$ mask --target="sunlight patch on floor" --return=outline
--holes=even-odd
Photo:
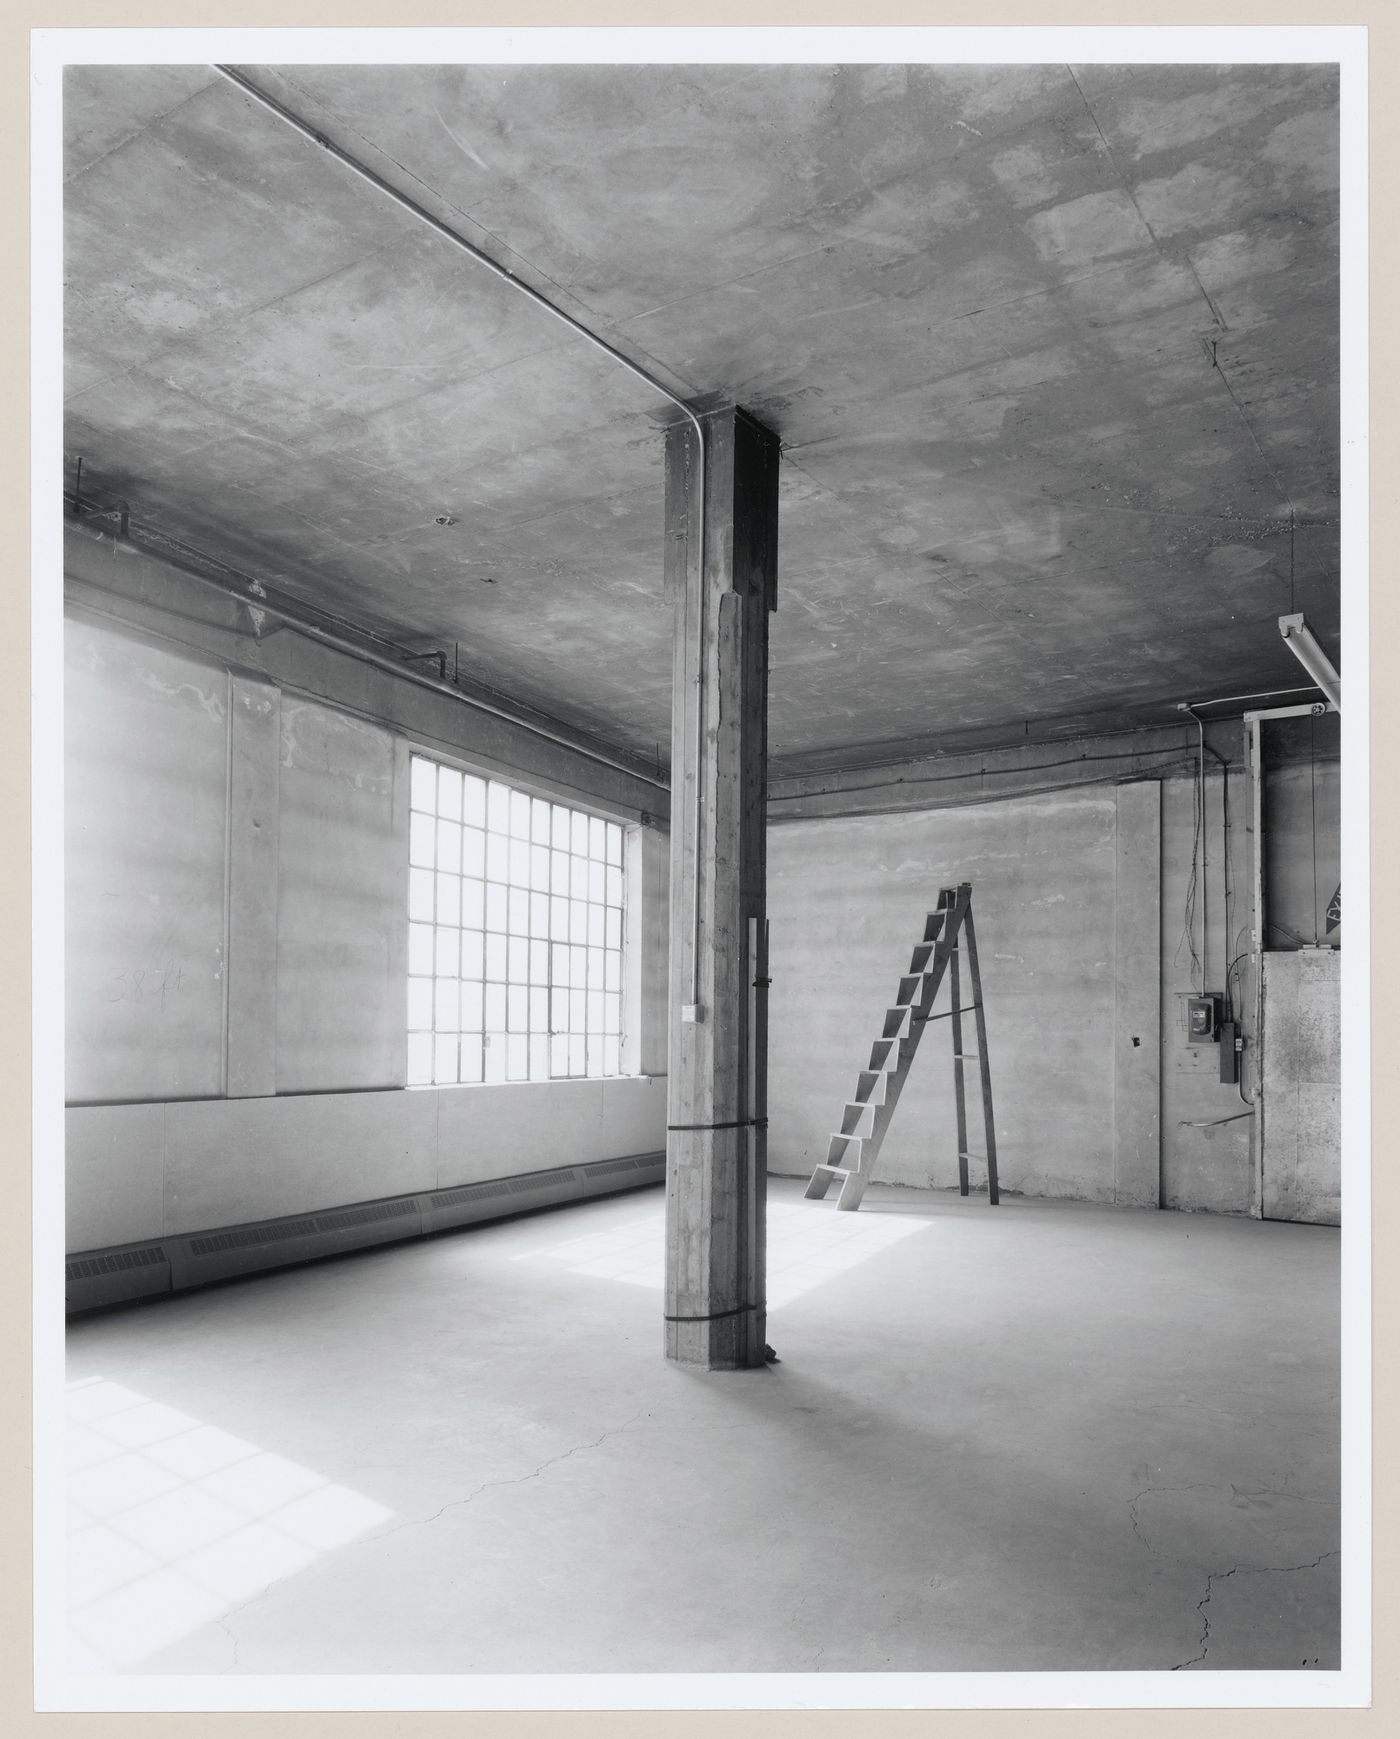
[[[243,1603],[333,1548],[347,1543],[393,1516],[393,1511],[311,1469],[98,1376],[68,1386],[65,1443],[67,1457],[69,1665],[79,1670],[106,1671],[128,1667]]]
[[[835,1276],[848,1271],[916,1233],[932,1230],[932,1221],[907,1215],[842,1213],[815,1205],[769,1202],[767,1212],[767,1303],[770,1311],[787,1304]],[[608,1279],[660,1290],[664,1282],[664,1226],[654,1213],[635,1216],[612,1228],[537,1247],[510,1259],[554,1263],[570,1273]]]

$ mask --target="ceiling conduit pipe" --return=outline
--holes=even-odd
[[[702,599],[699,632],[703,635],[703,584],[706,556],[706,524],[705,511],[707,446],[703,423],[689,404],[648,371],[540,293],[491,256],[362,163],[230,65],[215,63],[215,70],[243,92],[371,186],[505,282],[678,408],[693,426],[697,437],[700,480],[697,497],[697,526]],[[693,849],[696,855],[692,917],[690,1003],[699,1003],[700,880],[699,875],[699,841],[703,804],[702,789],[697,769],[693,825]],[[699,755],[704,727],[704,673],[697,677],[695,711],[695,753]]]

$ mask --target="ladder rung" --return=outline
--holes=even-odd
[[[965,1151],[960,1151],[959,1156],[962,1159],[972,1159],[984,1164],[988,1163],[985,1156],[976,1153]]]
[[[858,1075],[857,1092],[865,1091],[867,1095],[866,1099],[847,1102],[873,1105],[883,1102],[883,1098],[877,1102],[873,1096],[877,1087],[881,1085],[884,1070],[861,1070]]]
[[[813,1170],[824,1172],[828,1172],[834,1175],[844,1177],[852,1175],[851,1169],[841,1167],[828,1163],[823,1162],[816,1165]]]

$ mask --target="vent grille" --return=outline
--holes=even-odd
[[[431,1195],[430,1201],[433,1208],[444,1208],[473,1202],[496,1196],[499,1192],[499,1187],[495,1182],[461,1187]]]
[[[318,1230],[316,1219],[309,1218],[298,1220],[285,1220],[189,1239],[189,1249],[193,1255],[207,1255],[229,1250],[276,1242],[291,1237],[312,1235]]]
[[[552,1188],[575,1181],[575,1175],[571,1169],[567,1171],[559,1171],[531,1174],[509,1180],[506,1191],[511,1194],[529,1194],[544,1188]]]
[[[274,1250],[273,1265],[295,1262],[326,1248],[325,1242],[298,1250],[295,1241],[341,1234],[346,1247],[375,1242],[371,1232],[355,1237],[356,1228],[391,1225],[390,1237],[418,1235],[431,1226],[430,1212],[483,1203],[489,1217],[511,1213],[511,1199],[521,1200],[522,1207],[541,1207],[550,1199],[585,1198],[589,1182],[601,1179],[630,1179],[664,1166],[665,1154],[660,1151],[493,1179],[443,1190],[180,1237],[171,1245],[138,1246],[76,1254],[66,1259],[66,1277],[75,1289],[69,1296],[69,1310],[82,1308],[82,1284],[108,1276],[145,1272],[150,1278],[126,1282],[117,1290],[137,1296],[204,1283],[211,1271],[199,1267],[197,1259],[246,1250]],[[268,1260],[264,1256],[214,1265],[217,1272],[252,1271]]]
[[[92,1257],[85,1257],[68,1261],[66,1265],[66,1278],[71,1281],[161,1264],[167,1260],[164,1249],[159,1246],[140,1249],[114,1252]]]
[[[319,1231],[346,1229],[374,1222],[417,1215],[417,1203],[412,1198],[374,1204],[360,1208],[340,1210],[316,1216],[315,1225]]]
[[[496,1179],[433,1193],[428,1199],[432,1208],[439,1209],[489,1200],[498,1200],[508,1194],[527,1194],[576,1182],[579,1174],[572,1168],[560,1168],[509,1179]]]
[[[664,1156],[658,1155],[642,1155],[631,1157],[612,1159],[590,1163],[583,1168],[586,1176],[593,1177],[649,1169]]]

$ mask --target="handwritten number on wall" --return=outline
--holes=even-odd
[[[179,990],[183,981],[183,967],[169,961],[157,978],[155,973],[144,968],[114,971],[108,974],[105,1000],[110,1003],[125,1001],[136,1003],[157,1001],[162,1012],[165,1008],[167,996]]]

